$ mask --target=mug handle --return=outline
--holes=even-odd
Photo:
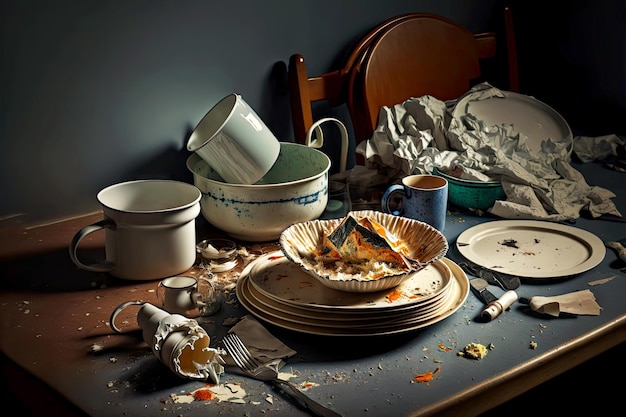
[[[395,215],[402,215],[403,211],[403,207],[401,205],[399,210],[392,210],[389,205],[389,202],[392,201],[392,197],[398,193],[404,196],[404,186],[401,184],[394,184],[387,189],[384,193],[381,198],[381,208],[383,212]]]
[[[138,306],[143,306],[146,302],[138,300],[136,301],[131,301],[125,302],[119,305],[112,313],[110,317],[109,322],[111,329],[115,332],[120,334],[127,333],[120,329],[116,326],[115,321],[119,313],[126,308],[133,305]]]
[[[193,303],[196,307],[205,307],[207,304],[203,299],[201,292],[195,292],[191,294],[191,299]]]
[[[306,146],[312,147],[318,149],[322,147],[324,142],[323,137],[323,133],[321,125],[327,122],[334,122],[338,127],[340,131],[341,137],[340,172],[345,172],[347,165],[347,155],[349,143],[348,133],[344,124],[339,119],[329,117],[327,118],[323,118],[313,123],[309,130],[308,130],[305,142]],[[315,137],[312,136],[315,132]]]
[[[115,229],[115,223],[108,219],[106,219],[84,227],[78,231],[71,241],[69,248],[70,257],[74,264],[80,268],[88,271],[97,272],[108,272],[112,270],[114,266],[113,262],[106,261],[96,264],[90,264],[88,265],[81,262],[78,258],[77,250],[80,242],[89,234],[104,229]]]

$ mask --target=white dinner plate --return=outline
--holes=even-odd
[[[598,265],[604,258],[606,250],[602,241],[595,235],[582,229],[546,221],[522,220],[499,220],[486,222],[467,229],[458,236],[456,243],[457,248],[464,257],[476,264],[497,271],[525,278],[563,278],[587,271]]]
[[[438,298],[423,304],[416,305],[412,308],[388,310],[373,310],[355,311],[336,309],[312,309],[305,305],[295,305],[272,298],[261,292],[257,289],[248,275],[244,277],[243,290],[247,299],[254,299],[257,307],[262,308],[262,305],[272,310],[276,310],[290,315],[308,318],[313,316],[319,318],[330,321],[355,323],[362,322],[369,323],[374,319],[378,320],[395,319],[399,317],[408,316],[413,317],[419,314],[423,315],[428,314],[439,309],[441,305],[444,301],[444,297]],[[451,291],[447,291],[445,295],[446,298]]]
[[[451,289],[446,297],[442,298],[441,302],[424,310],[395,311],[393,315],[382,315],[374,314],[364,321],[365,316],[361,315],[359,320],[351,320],[340,311],[313,311],[282,304],[273,304],[270,299],[266,298],[261,294],[254,291],[254,286],[249,285],[249,279],[245,279],[239,289],[244,302],[244,306],[249,307],[256,311],[279,320],[301,325],[330,328],[345,329],[358,329],[364,332],[374,329],[387,328],[391,326],[396,326],[412,325],[429,320],[446,311],[459,295],[461,290],[459,285],[454,279],[450,287]]]
[[[565,143],[569,154],[573,147],[573,136],[569,125],[561,115],[551,107],[533,97],[509,91],[502,91],[504,97],[494,96],[479,100],[470,95],[463,98],[456,104],[453,114],[454,118],[459,118],[463,115],[470,114],[490,125],[500,126],[504,124],[511,124],[514,130],[527,136],[529,149],[533,151],[539,151],[542,141],[549,138],[556,143]]]
[[[253,285],[261,292],[267,296],[281,302],[316,309],[338,309],[356,311],[379,309],[383,310],[400,309],[428,302],[432,299],[443,295],[451,281],[451,271],[445,263],[437,261],[414,273],[412,277],[396,287],[372,293],[361,293],[341,291],[326,287],[295,263],[290,261],[279,250],[260,257],[254,261],[250,269],[250,278]]]
[[[247,288],[251,264],[246,267],[240,276],[236,288],[236,294],[241,305],[257,318],[268,323],[287,329],[304,333],[328,336],[371,336],[397,334],[421,329],[445,319],[458,310],[467,298],[469,291],[469,281],[466,275],[460,267],[452,261],[446,258],[441,259],[451,271],[452,277],[449,287],[450,293],[440,305],[436,312],[429,316],[413,317],[402,315],[398,315],[395,320],[374,319],[372,325],[346,326],[339,325],[334,321],[329,322],[316,319],[316,312],[307,312],[309,319],[294,318],[290,314],[279,309],[273,309],[258,301],[252,293]],[[332,314],[334,310],[330,310],[325,314]],[[377,311],[371,311],[375,316]],[[296,305],[291,308],[298,308]],[[301,308],[301,312],[306,310]]]

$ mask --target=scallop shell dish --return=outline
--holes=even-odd
[[[441,232],[426,223],[404,217],[371,210],[349,212],[343,219],[323,220],[314,220],[295,224],[283,231],[279,239],[281,250],[288,259],[297,264],[305,271],[316,278],[324,285],[334,289],[351,292],[373,292],[392,288],[400,284],[430,264],[445,256],[449,247],[446,239]]]

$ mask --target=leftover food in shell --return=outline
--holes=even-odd
[[[324,245],[319,254],[315,257],[315,261],[324,264],[340,262],[342,266],[353,269],[357,278],[369,280],[380,278],[389,273],[406,272],[412,269],[406,257],[398,249],[402,248],[403,252],[407,252],[400,242],[387,232],[383,226],[366,217],[357,220],[353,215],[347,215],[332,233],[324,237]]]
[[[376,211],[367,210],[351,212],[343,219],[325,220],[316,220],[293,225],[282,233],[279,241],[282,251],[289,260],[294,262],[325,285],[339,290],[361,292],[371,292],[391,288],[398,285],[414,273],[444,256],[448,248],[447,240],[439,231],[425,223],[403,217]]]

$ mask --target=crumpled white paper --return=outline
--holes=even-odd
[[[578,136],[574,142],[573,150],[577,157],[583,162],[590,162],[604,159],[608,157],[617,155],[619,146],[626,146],[626,138],[625,140],[614,134],[596,137]]]
[[[540,145],[540,149],[531,149],[527,137],[516,131],[512,125],[490,126],[469,113],[457,119],[451,116],[457,102],[469,95],[471,100],[505,95],[501,91],[483,82],[470,90],[465,95],[453,101],[443,102],[431,96],[413,98],[392,107],[384,107],[380,110],[378,126],[371,138],[358,144],[356,152],[364,156],[365,165],[355,167],[349,174],[348,180],[351,184],[370,185],[399,182],[402,177],[413,174],[431,173],[435,167],[443,171],[462,170],[461,178],[485,181],[501,181],[507,200],[498,201],[488,211],[502,218],[561,221],[579,218],[581,209],[587,209],[593,218],[604,214],[621,215],[611,200],[616,195],[609,190],[587,184],[582,174],[570,165],[570,150],[567,143],[553,141],[547,137]],[[606,148],[616,149],[607,143]],[[599,141],[607,142],[605,137]]]
[[[556,317],[563,313],[577,315],[600,315],[601,308],[596,301],[595,297],[591,291],[587,289],[585,290],[577,291],[556,296],[534,296],[529,299],[530,309],[535,312]]]

